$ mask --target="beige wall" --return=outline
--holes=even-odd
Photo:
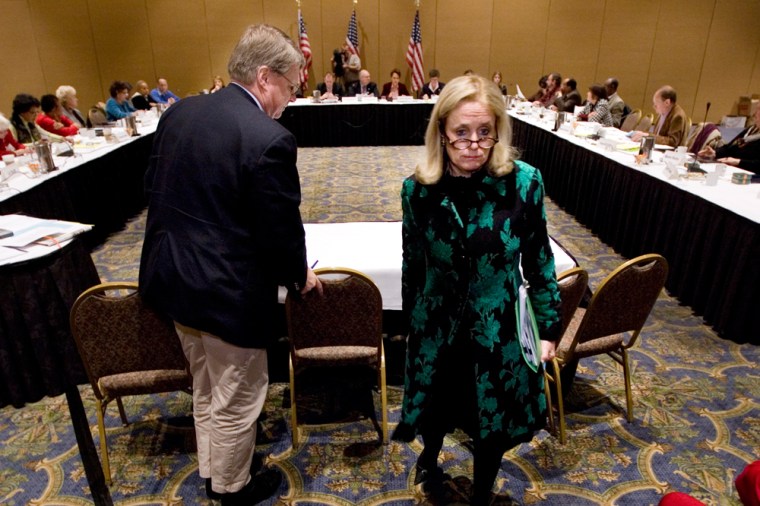
[[[756,0],[463,0],[421,0],[420,13],[426,70],[437,66],[445,82],[469,67],[484,75],[500,69],[512,91],[518,82],[525,93],[534,92],[539,75],[555,70],[577,79],[581,90],[614,74],[621,82],[620,95],[633,107],[651,110],[651,94],[662,84],[672,84],[679,92],[679,102],[696,121],[702,120],[707,100],[712,103],[709,119],[715,121],[731,111],[738,95],[760,92],[760,3]],[[82,109],[108,96],[108,86],[115,79],[155,81],[158,76],[167,78],[172,89],[182,97],[208,87],[214,74],[226,75],[227,57],[246,24],[262,22],[273,24],[297,37],[296,2],[279,0],[0,0],[0,43],[4,57],[0,72],[0,111],[10,115],[12,97],[21,90],[38,96],[53,91],[61,83],[77,87]],[[404,58],[415,10],[413,0],[359,0],[356,6],[363,64],[382,85],[392,67],[400,68],[408,85],[411,79]],[[301,0],[314,58],[308,86],[312,89],[330,67],[330,56],[344,38],[353,3],[349,0]]]

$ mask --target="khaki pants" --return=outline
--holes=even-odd
[[[268,386],[267,349],[242,348],[228,343],[213,335],[175,323],[175,327],[178,334],[193,377],[193,410],[196,433],[199,473],[202,478],[211,478],[214,491],[220,493],[237,492],[250,481],[250,468],[254,452],[256,433],[256,423],[265,402]]]

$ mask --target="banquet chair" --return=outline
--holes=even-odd
[[[387,401],[385,359],[382,337],[382,296],[376,284],[366,275],[353,269],[338,267],[315,270],[322,283],[324,293],[320,296],[314,289],[303,296],[288,294],[286,298],[286,313],[288,333],[290,341],[290,388],[292,435],[293,448],[299,445],[296,378],[304,369],[320,366],[328,368],[351,366],[364,366],[377,370],[377,380],[381,398],[381,416],[380,437],[384,444],[388,442]]]
[[[653,122],[654,116],[653,118],[653,113],[649,113],[649,114],[642,116],[640,120],[637,124],[635,128],[636,130],[645,132],[649,132]]]
[[[144,305],[137,291],[137,284],[129,282],[112,282],[97,285],[88,289],[79,296],[72,307],[70,315],[71,330],[79,353],[96,398],[97,417],[104,474],[107,484],[112,484],[104,420],[107,405],[115,399],[123,425],[129,425],[121,397],[183,390],[189,392],[192,384],[181,345],[171,321],[162,317]]]
[[[636,109],[628,114],[623,121],[620,127],[620,131],[629,132],[633,130],[639,122],[641,118],[642,112],[640,109]]]
[[[90,126],[94,128],[94,127],[104,125],[108,123],[107,118],[105,112],[101,107],[97,106],[92,106],[88,112],[88,119]]]
[[[575,267],[559,274],[557,278],[561,302],[560,320],[561,326],[560,336],[563,335],[570,323],[588,287],[588,272],[581,268]],[[553,382],[551,377],[545,374],[545,391],[549,406],[552,406],[552,388]],[[554,417],[550,415],[550,428],[554,433]],[[564,402],[560,393],[557,397],[557,401],[560,405]]]
[[[578,308],[571,320],[557,347],[556,357],[545,367],[546,381],[556,384],[556,392],[562,392],[562,369],[575,360],[606,353],[623,367],[628,421],[633,422],[633,404],[628,351],[635,343],[666,281],[668,270],[667,260],[659,254],[646,254],[625,262],[607,276],[593,295],[587,309]],[[557,407],[559,418],[559,436],[561,445],[566,442],[566,427],[563,401],[558,394]],[[553,410],[549,409],[550,427],[554,427]]]
[[[687,146],[687,144],[692,128],[693,123],[691,118],[687,118],[687,119],[684,126],[684,131],[680,145],[681,146]]]

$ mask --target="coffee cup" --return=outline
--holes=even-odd
[[[15,159],[15,155],[11,154],[7,154],[2,156],[2,162],[7,165],[14,163]]]
[[[705,177],[706,177],[706,185],[709,186],[717,186],[719,176],[717,172],[708,172]]]

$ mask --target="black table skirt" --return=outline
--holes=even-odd
[[[0,267],[0,375],[0,407],[10,405],[21,408],[25,403],[38,401],[45,396],[56,396],[65,392],[67,388],[88,382],[87,377],[70,331],[69,310],[81,292],[101,281],[87,249],[81,241],[75,240],[67,246],[44,257],[22,263]]]
[[[373,146],[384,145],[424,145],[424,137],[433,103],[415,103],[413,104],[340,104],[336,105],[326,104],[310,106],[288,106],[279,121],[295,135],[299,147]]]
[[[547,193],[561,208],[570,213],[623,256],[630,258],[647,253],[660,253],[669,261],[670,270],[666,288],[683,303],[690,306],[723,337],[742,343],[760,344],[760,320],[754,312],[760,305],[760,225],[750,220],[644,173],[629,168],[567,141],[549,132],[513,118],[514,145],[521,150],[522,159],[540,169],[544,179]]]
[[[142,210],[147,204],[144,192],[144,175],[147,168],[152,145],[153,134],[149,133],[101,157],[64,172],[24,192],[0,202],[0,215],[20,213],[35,217],[75,221],[94,225],[93,230],[87,233],[83,239],[89,248],[103,242],[110,233],[122,228],[126,220]]]

